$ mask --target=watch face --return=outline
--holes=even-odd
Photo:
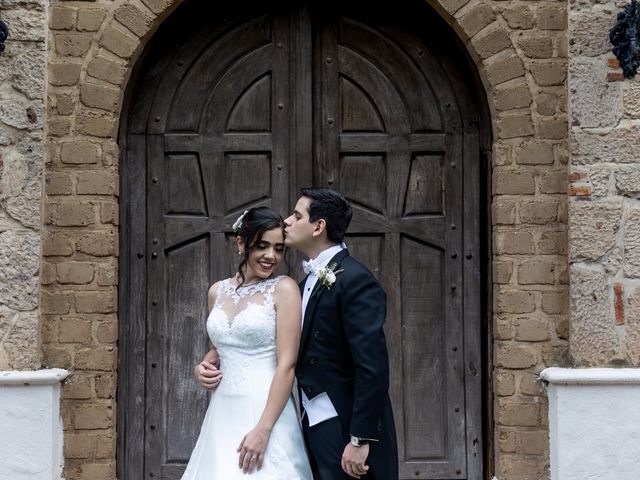
[[[357,447],[368,444],[368,441],[363,439],[357,438],[359,437],[353,437],[352,435],[351,440],[351,444]]]

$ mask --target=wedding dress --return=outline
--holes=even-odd
[[[311,480],[312,476],[294,403],[293,397],[290,397],[272,430],[261,470],[254,469],[252,474],[246,476],[238,466],[239,456],[237,449],[245,435],[256,426],[264,410],[277,363],[276,338],[276,315],[273,296],[277,282],[284,277],[274,277],[237,289],[235,279],[231,278],[223,281],[217,287],[215,304],[208,317],[206,326],[208,334],[219,354],[223,379],[213,392],[202,426],[200,434],[182,480],[227,480],[252,478],[256,480]]]

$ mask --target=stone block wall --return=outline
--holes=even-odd
[[[432,3],[466,43],[482,76],[491,111],[494,142],[492,153],[493,217],[493,333],[495,408],[495,469],[498,479],[514,480],[548,478],[547,401],[536,376],[544,367],[568,363],[568,329],[567,214],[566,189],[568,161],[566,91],[566,3],[557,1],[522,2],[518,0],[444,0]],[[68,368],[72,373],[63,388],[62,412],[65,428],[65,475],[67,479],[113,479],[115,470],[118,213],[118,148],[116,134],[129,75],[152,32],[181,1],[161,0],[98,0],[91,2],[55,1],[50,4],[48,42],[47,153],[42,272],[42,348],[45,366]]]
[[[538,373],[547,366],[568,364],[568,295],[566,182],[568,165],[566,90],[566,4],[562,2],[495,2],[491,4],[499,22],[506,27],[514,53],[497,53],[485,65],[487,78],[498,83],[493,89],[488,88],[495,126],[494,136],[492,188],[493,258],[493,311],[495,475],[500,480],[546,479],[549,474],[547,399],[538,380]]]
[[[0,57],[0,370],[22,370],[38,368],[40,364],[40,352],[38,336],[42,193],[44,162],[43,148],[44,136],[44,100],[46,61],[46,2],[42,0],[0,2],[0,18],[10,26],[10,35],[5,51]]]
[[[569,177],[571,292],[571,356],[576,366],[640,366],[640,203],[640,84],[638,80],[625,80],[609,44],[608,34],[625,2],[607,2],[593,3],[578,0],[569,7],[570,81],[571,128],[570,132],[571,164]]]
[[[62,413],[65,429],[65,479],[115,479],[116,423],[115,399],[116,385],[118,212],[118,147],[116,142],[117,106],[124,91],[110,85],[105,79],[116,83],[124,77],[125,69],[118,70],[118,57],[98,46],[98,31],[109,14],[113,17],[113,2],[93,2],[79,5],[75,2],[52,2],[49,17],[49,76],[48,107],[49,145],[45,192],[42,295],[42,327],[44,364],[71,369],[71,374],[62,390]],[[99,71],[86,61],[90,54],[99,54]],[[83,88],[77,89],[82,80]]]

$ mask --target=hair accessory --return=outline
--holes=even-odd
[[[248,211],[249,210],[245,210],[243,214],[236,220],[232,226],[234,233],[238,233],[242,227],[242,225],[244,217]]]

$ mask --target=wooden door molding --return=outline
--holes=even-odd
[[[206,315],[206,293],[212,281],[229,275],[234,269],[232,224],[245,207],[266,205],[285,212],[289,207],[291,178],[289,132],[294,131],[293,102],[288,102],[297,83],[289,61],[294,41],[300,46],[290,12],[268,11],[257,7],[251,17],[239,11],[217,11],[216,17],[205,16],[194,3],[178,11],[159,32],[156,45],[152,45],[140,70],[137,91],[132,98],[122,158],[123,216],[122,255],[121,338],[119,402],[125,409],[119,417],[119,445],[118,468],[120,478],[179,478],[197,437],[208,397],[195,381],[190,370],[208,348],[203,319]],[[188,24],[194,29],[186,32],[183,25]]]
[[[437,40],[400,13],[323,3],[314,17],[317,27],[316,72],[315,121],[319,142],[314,170],[316,184],[337,188],[351,200],[355,212],[346,240],[352,253],[367,264],[385,287],[389,301],[387,328],[392,376],[391,391],[398,433],[401,478],[482,478],[482,404],[469,394],[482,396],[481,301],[479,292],[471,293],[480,284],[479,227],[478,221],[469,218],[480,204],[480,151],[478,121],[468,87],[451,77],[453,49],[448,54],[430,49]]]
[[[400,440],[401,478],[483,478],[484,434],[492,407],[485,400],[489,356],[486,245],[481,239],[488,234],[484,225],[487,164],[480,152],[489,144],[484,107],[478,99],[461,46],[453,41],[444,49],[442,39],[454,37],[428,5],[418,1],[403,12],[327,2],[321,6],[287,3],[270,12],[265,4],[215,9],[200,2],[187,2],[168,19],[151,43],[134,78],[135,87],[121,134],[121,214],[118,468],[120,480],[143,478],[179,478],[198,432],[208,397],[193,380],[190,370],[207,348],[204,320],[208,284],[233,272],[230,226],[245,207],[265,204],[285,212],[295,203],[300,187],[311,185],[337,187],[353,202],[355,213],[347,241],[353,253],[373,270],[389,294],[388,332],[391,356],[392,392]]]

